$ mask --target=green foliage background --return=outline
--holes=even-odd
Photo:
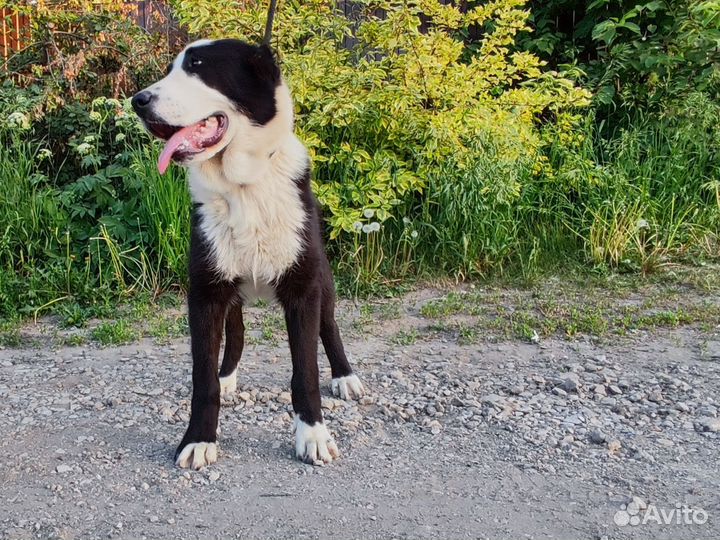
[[[467,1],[467,11],[435,1],[353,1],[353,16],[347,19],[333,1],[279,1],[273,44],[296,101],[297,130],[314,157],[314,186],[328,221],[328,246],[344,292],[376,292],[424,277],[470,278],[505,274],[527,276],[574,267],[591,271],[656,272],[672,263],[693,263],[716,257],[720,210],[718,70],[719,1],[629,3],[615,0],[530,2],[523,0]],[[117,299],[143,293],[155,294],[185,286],[190,202],[180,168],[160,177],[154,166],[158,146],[142,131],[124,98],[160,75],[175,52],[162,38],[137,28],[115,4],[78,1],[34,13],[34,45],[11,57],[3,67],[6,76],[0,94],[0,318],[57,311],[71,324],[110,310]],[[232,0],[174,0],[170,6],[190,38],[232,36],[258,42],[264,25],[266,2],[246,2],[243,10]]]

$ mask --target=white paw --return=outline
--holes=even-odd
[[[331,463],[333,459],[339,457],[339,451],[335,442],[323,422],[311,426],[298,418],[300,417],[295,417],[293,425],[296,441],[296,457],[303,462],[314,464],[318,462],[327,463]]]
[[[237,389],[237,369],[230,374],[226,376],[219,378],[220,386],[220,392],[221,398],[227,399],[231,399],[234,395]]]
[[[190,468],[198,470],[217,461],[217,443],[210,443],[200,442],[198,443],[191,443],[186,446],[176,458],[176,465],[182,468]]]
[[[346,376],[332,379],[331,386],[333,395],[338,396],[342,399],[359,399],[365,394],[365,390],[359,378],[354,374]]]

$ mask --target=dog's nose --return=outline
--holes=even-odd
[[[139,113],[147,108],[154,99],[154,95],[149,91],[145,90],[138,93],[131,99],[131,103],[135,111]]]

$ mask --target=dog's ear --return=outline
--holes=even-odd
[[[274,87],[280,82],[280,71],[277,65],[275,57],[270,47],[266,43],[256,47],[255,53],[250,56],[249,64],[256,75],[262,80],[271,83]]]

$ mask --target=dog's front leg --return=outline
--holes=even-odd
[[[217,455],[216,437],[220,402],[220,386],[218,374],[218,357],[229,294],[218,285],[205,284],[201,286],[192,283],[192,277],[188,299],[189,323],[191,335],[191,348],[193,363],[192,380],[193,384],[190,422],[186,433],[178,447],[175,456],[176,463],[179,467],[198,469],[216,461]]]
[[[309,292],[301,298],[295,298],[288,302],[283,302],[293,366],[291,385],[293,407],[295,412],[294,426],[297,458],[307,463],[312,463],[318,460],[328,463],[339,456],[338,448],[323,421],[321,410],[321,400],[319,386],[319,374],[317,360],[318,341],[320,325],[320,309],[321,299],[319,290]]]

